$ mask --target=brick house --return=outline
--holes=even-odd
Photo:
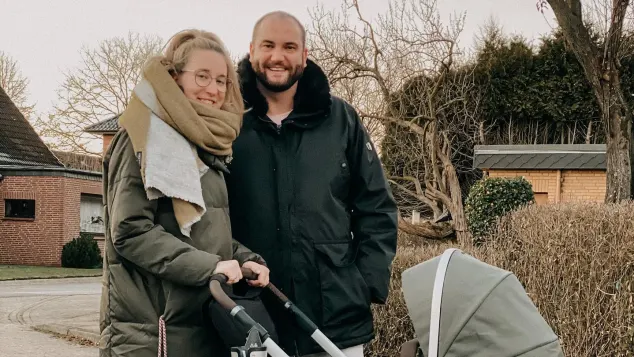
[[[101,135],[103,143],[102,153],[105,153],[112,139],[119,129],[118,120],[120,115],[117,115],[110,118],[92,125],[91,125],[84,129],[85,132],[98,136]]]
[[[576,145],[501,145],[475,146],[474,161],[474,167],[482,170],[484,174],[490,177],[514,177],[523,176],[532,184],[536,202],[538,204],[580,201],[603,202],[606,191],[606,146],[601,144]]]
[[[102,192],[100,158],[56,152],[58,157],[48,148],[1,87],[0,89],[0,161],[0,264],[61,266],[61,251],[64,244],[76,237],[82,232],[91,233],[97,236],[103,235],[102,206],[101,200]]]

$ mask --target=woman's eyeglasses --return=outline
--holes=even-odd
[[[214,77],[206,70],[201,69],[199,70],[182,70],[182,72],[190,72],[194,73],[194,78],[197,85],[201,87],[208,87],[215,79],[217,89],[221,92],[226,92],[229,84],[232,82],[224,76]]]

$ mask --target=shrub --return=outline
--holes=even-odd
[[[560,338],[566,356],[587,357],[634,356],[634,212],[634,202],[611,205],[596,204],[534,205],[513,212],[502,218],[485,243],[477,247],[457,246],[463,251],[487,263],[513,272],[523,284],[528,294],[546,320]],[[387,305],[374,306],[376,337],[368,346],[368,357],[398,356],[401,344],[415,336],[401,292],[401,273],[408,268],[439,255],[453,244],[427,244],[417,247],[413,246],[410,239],[402,239],[394,262],[390,294]]]
[[[489,178],[485,177],[474,184],[471,188],[465,204],[465,212],[470,232],[476,240],[480,240],[487,235],[495,224],[498,218],[521,207],[534,202],[534,196],[531,184],[525,179],[521,177],[509,179],[507,178]]]
[[[85,234],[81,233],[79,237],[72,240],[63,246],[61,257],[61,262],[63,267],[76,268],[99,268],[102,262],[102,257],[97,242],[94,240],[92,235]]]
[[[497,230],[482,255],[489,263],[514,272],[525,286],[527,291],[542,314],[562,340],[566,356],[595,357],[606,356],[634,356],[634,303],[634,204],[630,202],[610,205],[586,203],[540,206],[535,205],[513,213],[502,219]]]

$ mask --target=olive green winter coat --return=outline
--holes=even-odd
[[[170,198],[148,201],[142,181],[139,166],[128,134],[123,129],[114,138],[104,158],[103,186],[105,209],[105,248],[103,284],[100,317],[100,357],[132,356],[137,357],[157,357],[159,338],[159,318],[163,316],[166,326],[168,356],[209,357],[218,355],[218,340],[214,330],[203,313],[203,306],[209,298],[208,281],[219,261],[235,259],[242,263],[249,260],[261,261],[260,257],[232,239],[228,210],[227,193],[223,173],[226,169],[219,159],[199,150],[200,157],[211,169],[201,177],[202,191],[207,210],[201,220],[193,226],[190,239],[182,235],[174,215]]]

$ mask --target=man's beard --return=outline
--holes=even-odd
[[[263,87],[272,92],[277,92],[275,93],[283,92],[289,89],[302,77],[303,73],[303,66],[297,64],[293,70],[289,70],[289,76],[287,80],[283,83],[273,83],[268,80],[265,72],[260,70],[260,66],[254,66],[254,71],[259,82]]]

